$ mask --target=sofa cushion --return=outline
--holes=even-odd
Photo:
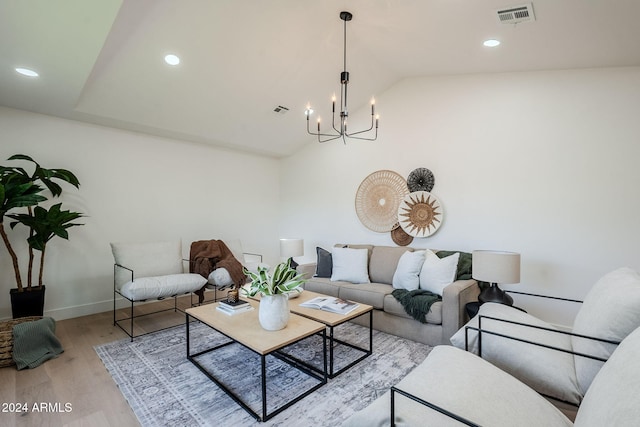
[[[455,280],[459,256],[459,252],[441,259],[432,250],[426,250],[426,258],[420,273],[420,289],[428,290],[438,295],[442,296],[444,288]]]
[[[392,284],[394,275],[400,258],[406,251],[412,251],[412,249],[404,247],[376,246],[372,250],[371,257],[369,264],[369,268],[370,278],[372,282],[379,283]]]
[[[600,370],[588,390],[579,409],[575,422],[575,427],[626,426],[638,425],[640,418],[640,407],[638,403],[638,393],[640,389],[640,364],[637,357],[640,353],[640,327],[627,336]]]
[[[522,427],[563,426],[569,427],[573,424],[554,406],[533,390],[506,373],[477,357],[453,347],[441,345],[434,348],[427,358],[404,378],[396,387],[480,425],[496,427],[511,427],[515,425]],[[395,426],[436,426],[441,427],[458,426],[462,424],[438,412],[396,393],[395,398]],[[342,427],[381,426],[392,426],[390,418],[390,391],[362,410],[356,413],[346,420]]]
[[[620,268],[605,275],[594,285],[587,295],[574,322],[573,333],[617,341],[622,341],[627,335],[640,326],[640,275],[635,271],[629,268]],[[576,369],[578,382],[583,393],[586,392],[603,363],[581,357],[576,357]],[[607,359],[615,349],[615,345],[609,344],[573,337],[572,342],[574,351]]]
[[[340,288],[342,286],[350,284],[349,282],[332,281],[328,278],[317,278],[315,277],[308,280],[303,286],[305,290],[307,290],[335,297],[338,297]]]
[[[345,299],[354,301],[373,306],[376,309],[383,309],[384,305],[384,299],[386,295],[390,294],[393,290],[392,286],[386,284],[374,283],[369,283],[365,284],[345,284],[339,287],[339,297]]]
[[[332,259],[333,265],[331,279],[333,281],[345,281],[353,283],[369,283],[367,263],[367,253],[366,249],[339,248],[334,247],[332,255]]]
[[[120,294],[134,301],[140,301],[150,299],[154,299],[193,292],[201,288],[207,283],[207,279],[198,274],[185,273],[152,277],[147,277],[137,278],[124,284],[120,290]]]
[[[482,333],[482,358],[503,369],[539,392],[578,405],[583,398],[579,390],[575,373],[574,359],[571,354],[488,334]],[[458,348],[465,349],[465,333],[469,338],[469,351],[478,354],[479,340],[477,331],[470,329],[466,333],[466,326],[478,328],[480,316],[488,316],[556,330],[554,326],[515,308],[505,305],[493,303],[485,303],[480,308],[479,313],[457,332],[451,339],[451,343]],[[482,330],[494,332],[571,351],[571,339],[569,335],[482,318]]]
[[[394,288],[398,289],[415,290],[419,288],[419,275],[425,260],[426,252],[422,250],[413,252],[409,251],[403,253],[398,262],[393,278],[392,284]]]
[[[413,319],[411,315],[407,313],[401,303],[392,295],[386,295],[384,299],[384,310],[386,313],[405,318]],[[442,324],[442,301],[436,301],[431,305],[430,310],[425,319],[427,323],[438,325]]]

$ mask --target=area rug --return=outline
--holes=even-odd
[[[432,347],[374,330],[373,354],[335,378],[308,396],[264,423],[258,422],[236,403],[186,358],[186,344],[185,325],[136,338],[133,343],[126,339],[95,347],[96,351],[131,407],[143,427],[168,426],[311,426],[337,426],[354,413],[368,405],[400,380],[427,356]],[[246,400],[251,408],[260,413],[260,370],[259,357],[237,343],[202,356],[199,361],[220,376],[221,380]],[[267,392],[270,411],[295,393],[310,387],[314,379],[274,357],[267,356]],[[225,337],[199,322],[192,322],[190,328],[192,353],[229,340]],[[317,366],[322,366],[322,343],[320,337],[312,337],[285,349],[288,353]],[[368,343],[368,328],[346,322],[335,330],[336,337],[365,347]],[[337,344],[335,348],[336,369],[345,366],[357,357],[357,352],[344,345]]]

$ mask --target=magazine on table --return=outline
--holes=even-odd
[[[299,306],[318,309],[339,314],[347,314],[357,308],[359,304],[355,302],[339,298],[331,297],[317,297],[303,303]]]

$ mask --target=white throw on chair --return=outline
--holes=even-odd
[[[138,317],[159,312],[134,315],[134,303],[157,299],[174,298],[173,307],[159,311],[171,310],[178,311],[177,296],[192,293],[201,288],[207,283],[207,279],[197,274],[185,273],[181,240],[173,241],[141,243],[111,243],[112,252],[115,260],[114,269],[114,292],[113,311],[114,325],[118,326],[132,338],[143,334],[134,335],[134,319]],[[130,311],[128,317],[117,319],[116,310],[118,295],[130,302]],[[129,321],[128,329],[120,324]]]

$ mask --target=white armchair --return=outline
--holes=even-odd
[[[135,336],[134,330],[134,319],[161,311],[171,310],[178,311],[177,296],[189,294],[201,288],[207,283],[207,279],[197,274],[185,273],[184,265],[187,261],[182,258],[182,241],[178,241],[139,243],[111,243],[114,260],[114,285],[113,318],[114,323],[130,336],[132,341]],[[134,303],[157,299],[161,300],[167,298],[174,298],[174,303],[172,308],[141,314],[134,315]],[[127,317],[117,318],[117,303],[120,296],[129,302],[129,313]],[[128,328],[123,327],[124,323],[128,323]]]
[[[423,363],[419,365],[395,387],[363,410],[350,417],[342,426],[348,427],[403,426],[435,426],[442,427],[466,425],[473,426],[510,427],[568,426],[583,427],[600,427],[605,426],[628,427],[637,426],[640,419],[640,407],[637,403],[637,397],[640,392],[640,363],[637,356],[640,352],[640,329],[636,329],[623,341],[596,375],[579,408],[574,423],[543,397],[519,380],[473,354],[450,346],[437,346]]]
[[[640,274],[628,268],[621,268],[605,275],[595,284],[586,297],[575,320],[572,331],[565,331],[526,313],[509,306],[492,303],[483,304],[476,317],[472,319],[451,338],[452,345],[462,349],[467,349],[512,375],[542,394],[553,399],[576,407],[580,405],[595,376],[619,343],[630,333],[640,326]]]

